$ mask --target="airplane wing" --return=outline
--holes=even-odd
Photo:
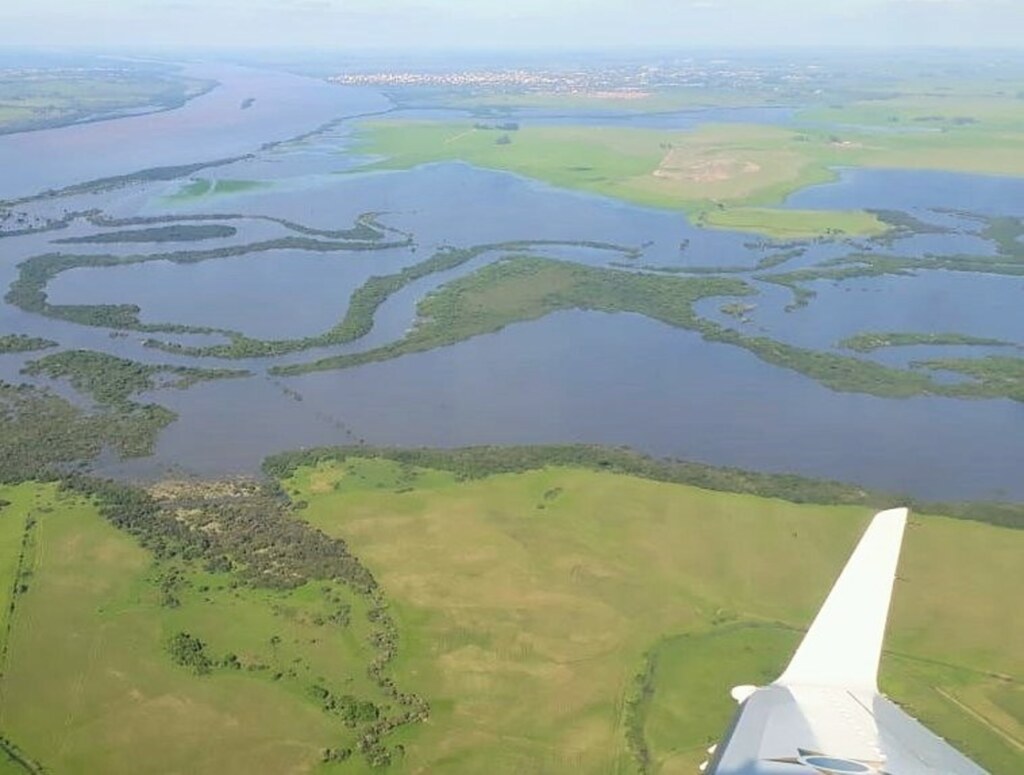
[[[704,771],[710,775],[910,775],[978,775],[986,772],[878,693],[877,672],[907,514],[903,508],[879,512],[873,519],[784,673],[768,687],[736,687],[732,695],[741,705],[733,722]]]

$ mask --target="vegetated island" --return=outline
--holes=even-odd
[[[593,267],[562,261],[527,256],[505,259],[445,285],[419,302],[417,324],[402,339],[370,350],[328,357],[313,362],[271,367],[271,374],[290,375],[357,366],[445,346],[482,334],[495,332],[513,323],[536,319],[559,310],[575,309],[608,312],[635,312],[676,327],[697,331],[707,340],[742,347],[767,363],[796,371],[834,390],[897,398],[927,395],[967,398],[1021,397],[1021,385],[1005,378],[1006,364],[979,362],[989,377],[958,384],[939,383],[921,370],[933,367],[923,362],[920,369],[901,369],[858,358],[793,346],[767,337],[751,336],[696,315],[692,304],[702,298],[722,296],[749,296],[756,291],[738,278],[705,276],[664,276]]]
[[[151,454],[158,433],[175,419],[175,415],[165,408],[153,404],[90,412],[75,405],[51,391],[25,384],[15,385],[0,381],[0,482],[15,482],[38,478],[53,478],[94,459],[107,447],[124,457],[143,457]]]
[[[416,281],[437,273],[454,269],[489,253],[505,253],[539,247],[586,247],[632,255],[632,249],[608,243],[580,241],[568,242],[533,240],[478,245],[468,248],[443,247],[426,260],[404,268],[393,274],[372,276],[352,294],[344,317],[336,326],[321,334],[300,339],[280,340],[260,340],[235,332],[223,332],[231,339],[227,344],[191,346],[151,339],[146,341],[147,346],[177,354],[198,357],[238,358],[269,357],[313,348],[352,342],[364,336],[371,330],[375,313],[386,300],[403,288]]]
[[[37,351],[50,348],[57,347],[58,343],[48,339],[20,334],[6,334],[0,336],[0,354],[20,353]]]
[[[113,244],[136,243],[187,242],[234,237],[238,231],[234,227],[218,224],[176,224],[176,225],[110,232],[53,240],[53,244]]]
[[[806,306],[818,293],[807,284],[824,280],[835,282],[885,276],[913,276],[919,271],[932,271],[936,270],[1024,277],[1024,266],[1020,263],[1024,256],[1024,243],[1019,242],[1018,235],[1024,234],[1024,219],[1012,217],[993,217],[969,213],[957,213],[983,222],[984,227],[977,233],[979,237],[992,241],[996,247],[996,256],[966,254],[911,256],[883,255],[866,252],[858,252],[825,261],[817,265],[788,272],[755,275],[754,279],[788,288],[793,293],[793,301],[785,309],[791,311]],[[887,213],[885,217],[899,224],[896,214]],[[889,246],[890,241],[883,239],[878,243]],[[925,226],[912,233],[924,233]]]
[[[885,348],[923,345],[946,346],[1014,346],[1014,343],[994,338],[980,337],[956,333],[877,332],[864,332],[842,340],[837,344],[840,347],[866,353]]]
[[[666,277],[590,267],[571,262],[527,256],[516,256],[491,264],[472,274],[455,280],[422,299],[417,306],[418,321],[412,330],[401,340],[367,351],[325,358],[309,364],[274,367],[272,373],[283,375],[354,366],[445,346],[484,333],[495,332],[512,323],[541,317],[557,310],[584,309],[607,311],[643,311],[651,317],[683,327],[696,328],[696,317],[692,309],[693,302],[705,297],[743,295],[753,292],[746,284],[733,278],[705,277],[696,278]]]
[[[164,197],[168,201],[174,203],[182,203],[219,195],[235,195],[270,188],[273,184],[266,181],[221,179],[208,179],[200,178],[182,186],[177,192]]]
[[[194,333],[234,333],[215,328],[169,324],[144,324],[139,320],[140,308],[131,304],[109,305],[54,305],[49,303],[45,287],[58,274],[75,268],[120,266],[157,261],[167,261],[186,264],[270,251],[291,249],[318,252],[369,251],[408,246],[412,242],[409,236],[401,240],[383,241],[378,231],[374,239],[320,239],[307,236],[288,236],[259,242],[198,250],[182,250],[172,252],[128,255],[51,253],[34,256],[19,264],[19,275],[12,283],[5,297],[7,301],[25,310],[84,325],[153,332]],[[360,236],[367,236],[368,222],[363,220],[355,228]]]
[[[983,397],[1003,397],[1024,403],[1024,358],[1016,358],[991,355],[980,358],[949,358],[920,360],[912,362],[912,367],[927,369],[934,371],[947,371],[963,375],[972,379],[968,386],[967,394]]]
[[[2,428],[16,446],[0,452],[16,459],[24,448],[31,459],[33,446],[42,446],[44,460],[50,455],[55,462],[66,460],[69,454],[81,461],[88,460],[109,444],[123,457],[142,457],[150,455],[159,432],[178,418],[173,411],[154,403],[140,403],[131,399],[137,393],[168,387],[184,389],[200,381],[249,376],[251,372],[240,370],[214,369],[138,363],[104,353],[84,350],[57,352],[29,362],[21,371],[27,375],[65,379],[79,392],[92,398],[98,406],[98,411],[86,412],[47,392],[25,386],[21,388],[5,387],[6,399],[14,408],[10,407],[12,428]],[[63,418],[67,425],[58,427],[57,418]],[[50,443],[51,435],[57,439]]]
[[[93,398],[98,404],[116,408],[131,407],[130,397],[135,394],[167,387],[186,389],[199,382],[252,376],[248,370],[219,369],[140,363],[101,352],[85,350],[69,350],[45,356],[28,363],[21,371],[28,375],[67,379],[76,390]]]

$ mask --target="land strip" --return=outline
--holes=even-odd
[[[955,333],[876,332],[864,332],[840,341],[837,346],[865,353],[885,348],[926,345],[933,346],[981,346],[1004,347],[1014,346],[1013,342],[987,337],[980,337]]]
[[[700,333],[706,340],[741,347],[768,363],[803,374],[833,390],[899,398],[932,394],[956,398],[1009,398],[1024,401],[1024,383],[1017,377],[1018,365],[1015,359],[993,360],[954,364],[950,367],[976,378],[956,385],[937,381],[923,370],[945,368],[933,362],[921,362],[918,369],[900,369],[849,356],[799,347],[765,337],[749,335],[698,316],[692,305],[702,298],[752,295],[755,291],[739,279],[712,276],[670,277],[592,267],[548,259],[525,256],[506,259],[451,282],[419,302],[417,325],[400,340],[366,351],[327,357],[313,362],[273,367],[270,373],[284,376],[357,366],[451,345],[477,335],[493,333],[513,323],[533,320],[559,310],[574,309],[605,312],[636,312],[666,324]]]
[[[363,337],[371,330],[376,312],[386,300],[403,288],[416,281],[437,273],[457,268],[487,253],[505,253],[537,247],[584,247],[633,255],[632,249],[607,243],[583,241],[569,242],[534,240],[487,244],[462,249],[450,247],[442,248],[430,258],[389,275],[372,276],[353,293],[344,317],[337,325],[325,333],[300,339],[284,340],[259,340],[234,332],[224,332],[231,340],[226,344],[202,346],[189,346],[152,339],[146,341],[147,346],[177,354],[198,357],[240,358],[269,357],[313,348],[349,343]]]
[[[302,250],[315,252],[370,251],[409,246],[409,240],[386,242],[370,240],[325,240],[302,236],[288,236],[254,243],[199,250],[130,255],[49,253],[32,257],[19,264],[19,274],[10,287],[4,299],[24,310],[85,325],[151,332],[174,333],[220,333],[228,335],[238,333],[216,328],[175,324],[143,324],[139,318],[140,308],[133,304],[110,305],[56,305],[49,303],[45,287],[57,275],[75,268],[123,266],[158,261],[187,264],[278,250]]]

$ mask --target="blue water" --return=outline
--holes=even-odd
[[[833,392],[793,372],[768,365],[746,352],[632,314],[560,313],[440,350],[349,370],[282,379],[267,376],[267,367],[376,347],[401,337],[415,319],[417,299],[440,285],[501,257],[497,250],[452,271],[419,280],[383,303],[370,333],[359,342],[266,360],[201,360],[198,365],[249,367],[254,377],[155,393],[149,397],[177,411],[181,418],[161,435],[154,459],[104,464],[106,472],[149,477],[175,467],[206,474],[254,472],[265,455],[288,448],[333,443],[439,444],[581,441],[628,445],[652,453],[771,471],[790,471],[941,498],[1024,497],[1024,405],[1010,401],[896,400]],[[195,177],[263,180],[273,184],[262,190],[186,201],[167,199],[188,181],[153,183],[97,194],[38,201],[30,207],[42,214],[97,206],[113,216],[228,213],[281,217],[319,228],[346,229],[361,212],[376,211],[383,222],[414,234],[415,247],[376,252],[316,254],[289,250],[190,264],[161,261],[101,270],[84,268],[63,273],[48,286],[55,303],[138,303],[143,320],[226,327],[264,338],[302,337],[322,332],[342,319],[352,290],[374,274],[387,274],[428,257],[436,248],[518,240],[603,241],[643,250],[631,266],[747,267],[778,250],[750,235],[696,229],[679,213],[643,208],[458,163],[433,164],[402,172],[354,173],[348,122],[298,142],[260,150],[264,144],[314,130],[327,121],[390,107],[381,96],[302,78],[233,68],[195,66],[225,86],[177,111],[0,138],[0,161],[15,171],[0,182],[2,196],[155,166],[252,152],[251,158]],[[698,304],[700,314],[746,331],[825,351],[860,331],[948,331],[1024,342],[1024,279],[926,270],[911,278],[890,277],[810,284],[819,295],[806,307],[789,313],[790,291],[742,277],[760,290],[746,324],[720,313],[724,298]],[[1024,214],[1024,181],[1006,178],[883,170],[844,170],[837,181],[791,195],[785,206],[803,208],[875,208],[901,210],[955,230],[879,244],[859,240],[809,245],[783,269],[807,266],[862,250],[920,256],[935,253],[992,254],[992,244],[977,237],[978,221],[940,208],[997,214]],[[245,219],[236,237],[192,245],[57,246],[50,239],[98,231],[83,221],[56,233],[0,239],[0,285],[9,285],[23,259],[48,251],[127,254],[251,242],[288,233],[278,225]],[[65,347],[89,347],[152,363],[197,363],[143,347],[140,334],[111,338],[109,332],[30,315],[3,303],[0,329],[56,338]],[[597,266],[627,261],[621,253],[561,245],[529,251]],[[977,356],[993,349],[905,348],[863,356],[895,365],[934,355]],[[0,356],[0,379],[15,381],[30,355]],[[640,117],[631,122],[692,120],[693,115]],[[741,112],[715,120],[765,120],[765,115]],[[242,95],[259,97],[251,111],[236,111]],[[220,338],[167,337],[194,345]],[[534,111],[523,120],[563,121]]]

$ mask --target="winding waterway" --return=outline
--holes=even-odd
[[[627,445],[646,452],[761,470],[798,472],[938,498],[1024,498],[1024,405],[1010,400],[890,399],[833,391],[745,352],[636,315],[565,311],[439,350],[341,371],[286,378],[267,375],[268,367],[378,346],[399,338],[416,319],[416,302],[428,292],[505,254],[494,250],[458,268],[417,280],[388,299],[377,312],[373,330],[359,341],[270,359],[194,359],[144,348],[139,334],[120,336],[0,305],[0,330],[51,337],[65,346],[102,350],[141,361],[249,368],[255,376],[146,395],[181,415],[162,435],[153,459],[103,462],[104,473],[151,477],[173,470],[199,474],[254,473],[265,455],[294,447],[346,443],[446,445],[583,441]],[[219,80],[222,86],[174,111],[0,137],[0,196],[11,198],[144,169],[246,156],[243,161],[194,173],[192,179],[260,181],[267,185],[205,196],[181,196],[188,179],[148,183],[26,204],[40,214],[96,208],[113,217],[234,215],[238,235],[196,244],[53,245],[52,240],[100,231],[81,219],[62,231],[0,239],[0,283],[9,286],[22,259],[50,251],[127,255],[247,244],[288,234],[288,229],[257,217],[283,218],[321,229],[347,229],[361,213],[377,212],[384,223],[414,236],[410,246],[371,252],[277,250],[185,264],[165,261],[66,271],[49,284],[50,302],[63,304],[136,303],[143,321],[224,327],[262,338],[304,337],[323,332],[343,317],[351,292],[373,275],[392,273],[423,260],[443,245],[468,246],[512,240],[601,241],[643,250],[633,261],[616,251],[557,245],[531,251],[598,266],[751,267],[776,250],[744,234],[696,229],[677,213],[642,208],[457,163],[434,164],[403,172],[354,173],[348,122],[297,142],[274,145],[343,118],[389,110],[383,95],[292,75],[225,66],[192,64],[186,74]],[[839,339],[867,330],[952,331],[1024,342],[1024,279],[934,271],[915,277],[813,283],[817,296],[804,308],[786,312],[791,292],[739,274],[760,290],[744,324],[718,311],[727,298],[699,304],[699,314],[745,331],[820,350],[835,350]],[[937,252],[992,253],[992,245],[975,234],[977,223],[936,208],[1024,215],[1024,180],[914,172],[856,170],[790,197],[787,206],[805,208],[880,208],[904,211],[956,231],[909,237],[890,249],[915,257]],[[797,268],[854,251],[853,243],[807,245],[785,268]],[[863,355],[890,364],[963,350],[915,348]],[[33,355],[0,355],[0,380],[20,381],[19,369]],[[633,118],[640,127],[695,120],[690,115]],[[765,120],[739,110],[716,120]],[[221,341],[219,337],[166,337],[186,343]]]

